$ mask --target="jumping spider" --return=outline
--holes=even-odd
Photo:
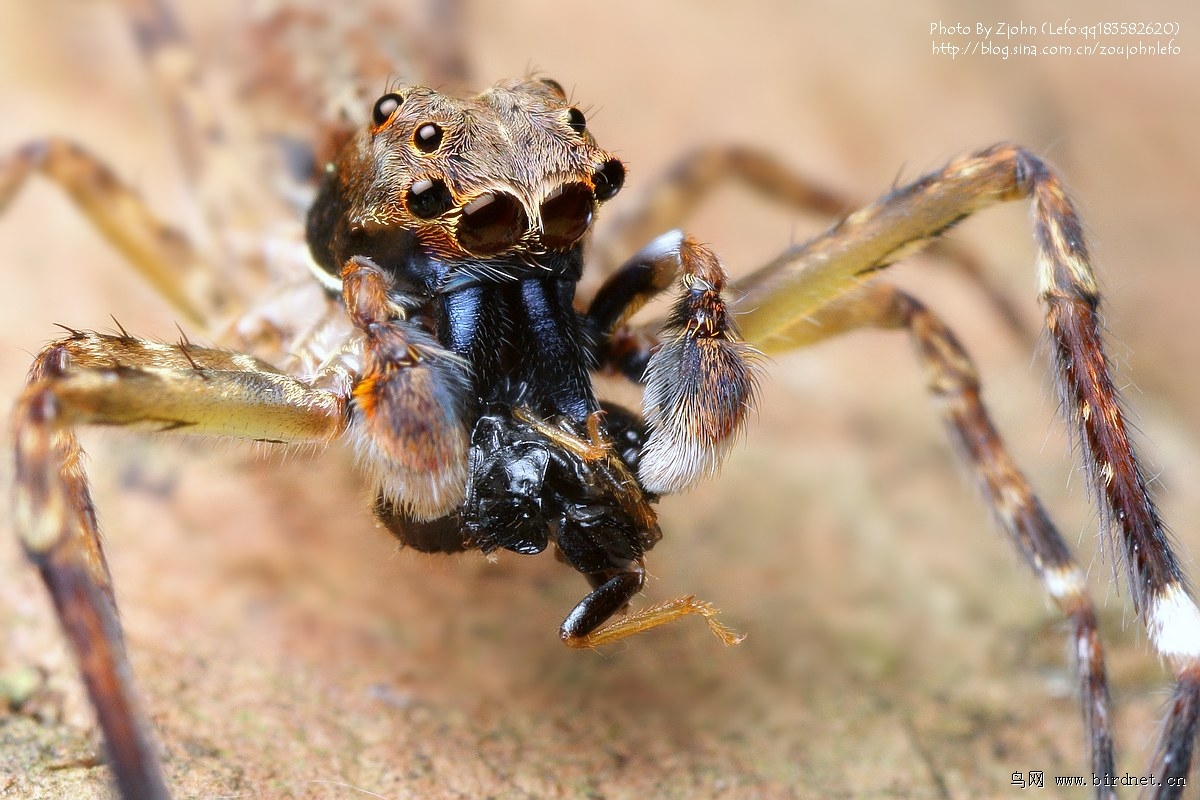
[[[712,607],[689,596],[618,618],[644,586],[646,554],[661,537],[653,502],[715,474],[751,408],[761,352],[776,354],[866,327],[908,331],[954,440],[999,521],[1071,624],[1093,773],[1115,774],[1102,647],[1081,571],[999,438],[984,409],[971,362],[948,328],[915,298],[871,277],[983,207],[1009,200],[1032,198],[1038,249],[1037,275],[1065,408],[1081,443],[1094,495],[1123,552],[1136,608],[1178,679],[1153,772],[1163,780],[1162,797],[1179,793],[1165,781],[1187,775],[1200,709],[1200,620],[1133,453],[1099,337],[1097,289],[1076,214],[1053,170],[1020,146],[1001,145],[971,154],[892,192],[730,287],[713,251],[679,231],[662,233],[612,274],[585,305],[575,295],[595,214],[622,189],[625,165],[595,142],[584,113],[553,79],[509,80],[466,100],[421,86],[394,86],[374,101],[368,118],[324,169],[306,226],[314,279],[345,313],[303,342],[314,368],[295,376],[255,357],[190,343],[159,344],[128,335],[70,331],[38,354],[14,416],[17,463],[15,513],[25,550],[42,573],[80,662],[125,797],[167,797],[148,727],[135,708],[109,581],[74,426],[113,425],[286,444],[349,440],[374,486],[376,517],[405,545],[425,552],[553,550],[592,586],[562,624],[560,637],[571,646],[596,646],[689,614],[700,614],[727,644],[738,638],[714,620]],[[183,288],[193,278],[147,213],[97,161],[74,146],[54,139],[24,147],[0,164],[5,199],[35,170],[60,182],[118,239],[185,315],[204,320],[221,301]],[[675,192],[706,170],[761,173],[775,166],[751,151],[706,152],[676,176]],[[617,373],[645,386],[642,415],[598,400],[591,381],[596,372]],[[678,285],[670,315],[653,329],[629,324],[634,311]],[[150,49],[174,44],[148,36]]]

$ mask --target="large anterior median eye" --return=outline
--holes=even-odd
[[[488,192],[464,205],[457,228],[459,244],[466,250],[476,255],[486,256],[501,253],[516,244],[525,234],[529,228],[528,218],[520,202],[514,196],[500,192]]]
[[[587,231],[592,221],[595,203],[595,199],[591,190],[584,184],[574,183],[561,186],[545,200],[541,206],[542,234],[541,238],[544,246],[550,249],[565,249],[575,244]]]

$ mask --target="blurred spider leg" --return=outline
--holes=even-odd
[[[744,185],[770,202],[836,220],[865,204],[796,171],[773,155],[760,149],[739,145],[714,145],[696,149],[681,158],[641,194],[639,203],[623,212],[593,245],[590,257],[598,275],[612,275],[622,255],[652,239],[657,233],[682,227],[699,205],[721,186],[733,182]],[[928,245],[929,253],[942,259],[959,272],[981,292],[1020,342],[1032,344],[1036,337],[1013,302],[991,277],[975,255],[956,241],[936,240]]]
[[[266,191],[257,173],[240,155],[240,148],[253,149],[257,143],[238,138],[239,131],[222,124],[221,116],[201,68],[201,61],[169,2],[162,0],[122,0],[137,43],[155,85],[160,105],[165,109],[184,174],[206,225],[205,234],[212,240],[207,244],[220,254],[213,260],[221,272],[221,283],[235,288],[239,297],[255,296],[266,276],[261,258],[246,258],[236,237],[237,230],[260,234],[269,227],[265,222],[272,217],[268,206],[279,199],[274,192]]]
[[[224,138],[213,108],[204,90],[198,60],[171,6],[163,0],[123,0],[139,49],[150,67],[149,71],[157,86],[157,91],[167,111],[186,176],[192,184],[202,179],[208,150]]]
[[[330,441],[344,426],[346,400],[331,393],[313,389],[251,357],[189,345],[164,345],[121,336],[76,332],[47,346],[37,357],[14,413],[14,432],[16,467],[14,503],[16,526],[25,552],[41,573],[78,660],[104,736],[118,787],[126,800],[169,797],[150,728],[135,692],[83,463],[84,456],[73,428],[82,425],[102,425],[223,436],[283,443]]]
[[[167,0],[122,0],[137,43],[155,85],[161,105],[166,109],[177,151],[189,184],[196,189],[211,230],[220,232],[226,228],[225,220],[251,214],[267,194],[235,153],[234,131],[223,125],[201,68],[201,60]]]
[[[1157,797],[1176,797],[1182,790],[1178,779],[1186,777],[1200,720],[1200,614],[1187,589],[1185,577],[1150,494],[1145,474],[1136,456],[1102,345],[1097,284],[1086,250],[1078,217],[1054,173],[1037,156],[1009,144],[960,158],[845,219],[826,234],[792,249],[739,284],[748,313],[739,320],[746,337],[769,351],[781,349],[819,309],[969,215],[996,203],[1029,196],[1033,201],[1039,295],[1045,306],[1063,412],[1080,444],[1089,489],[1100,510],[1102,540],[1122,558],[1134,603],[1158,652],[1172,665],[1177,681],[1151,771],[1160,781]]]
[[[1094,606],[1086,590],[1085,575],[996,430],[982,401],[980,382],[970,357],[947,326],[916,299],[886,283],[875,281],[834,301],[792,329],[794,347],[803,347],[856,330],[876,328],[907,331],[926,374],[930,392],[938,403],[949,435],[967,470],[975,479],[995,519],[1039,579],[1048,595],[1070,622],[1085,727],[1089,742],[1093,775],[1115,775],[1109,696],[1102,647]],[[1096,795],[1101,798],[1115,797],[1111,787],[1101,787]]]
[[[226,290],[215,279],[214,270],[182,232],[155,217],[141,198],[97,158],[72,142],[58,138],[49,138],[31,142],[10,153],[0,156],[0,214],[4,211],[32,174],[39,172],[64,190],[91,223],[172,305],[192,323],[204,325],[214,320],[226,307],[230,299]]]

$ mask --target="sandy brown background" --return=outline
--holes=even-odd
[[[1013,771],[1083,774],[1082,738],[1060,621],[991,526],[953,460],[902,339],[863,335],[776,362],[750,435],[718,481],[661,505],[667,537],[651,556],[650,601],[691,591],[718,604],[748,641],[724,651],[699,624],[679,624],[601,654],[569,652],[557,642],[556,627],[586,586],[550,557],[446,560],[399,552],[372,524],[345,455],[259,460],[247,451],[108,434],[89,437],[96,487],[135,669],[162,740],[168,773],[180,797],[591,798],[1014,797]],[[872,196],[965,150],[1011,138],[1047,155],[1063,172],[1084,214],[1107,291],[1113,357],[1147,445],[1144,454],[1187,564],[1200,552],[1200,273],[1200,155],[1191,145],[1199,118],[1200,21],[1188,2],[1144,4],[1143,17],[1181,22],[1180,56],[1119,60],[1044,57],[1026,61],[932,56],[929,23],[1127,19],[1127,3],[815,3],[651,2],[476,3],[469,13],[470,54],[483,81],[536,69],[574,88],[600,141],[626,159],[634,194],[690,145],[723,140],[760,143],[802,170],[858,196]],[[104,2],[5,3],[0,14],[0,148],[49,132],[71,133],[105,156],[169,216],[186,215],[186,196],[153,95],[119,14]],[[894,272],[952,322],[980,363],[999,424],[1092,574],[1110,652],[1121,770],[1143,769],[1168,683],[1106,562],[1096,554],[1093,519],[1055,418],[1043,360],[1012,340],[973,288],[944,269],[915,263]],[[101,242],[52,188],[36,185],[0,221],[0,398],[14,397],[31,356],[59,323],[110,328],[110,313],[137,334],[174,338],[174,315]],[[45,672],[48,683],[20,713],[0,713],[0,797],[108,797],[105,770],[86,766],[94,751],[85,704],[37,581],[6,534],[0,541],[0,676]],[[821,227],[821,221],[776,211],[736,189],[719,193],[690,226],[740,273]],[[959,231],[1036,326],[1027,210],[1015,206],[967,223]],[[181,10],[203,53],[219,52],[240,30],[236,2]]]

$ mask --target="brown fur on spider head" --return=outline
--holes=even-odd
[[[384,95],[374,104],[372,120],[328,167],[310,217],[308,238],[317,261],[335,275],[352,255],[365,255],[388,267],[399,263],[383,254],[396,248],[396,236],[417,238],[420,249],[439,262],[476,261],[508,255],[515,260],[573,248],[591,227],[596,205],[614,196],[624,181],[624,166],[595,143],[581,111],[570,104],[554,81],[531,79],[502,82],[474,98],[456,99],[423,87],[402,88]],[[411,276],[428,284],[441,275]]]

